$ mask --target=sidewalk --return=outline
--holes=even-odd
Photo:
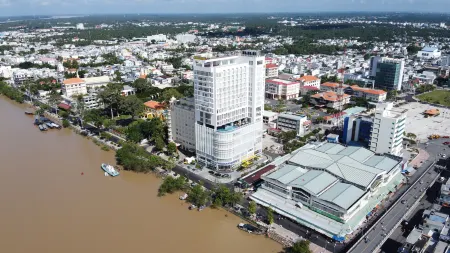
[[[287,247],[291,246],[296,242],[303,239],[302,237],[284,228],[280,225],[274,223],[270,225],[270,226],[267,233],[268,233],[268,237],[278,242],[284,246]],[[311,242],[310,243],[310,248],[313,253],[331,253],[330,251],[323,248]],[[331,243],[330,242],[330,247],[333,247]]]
[[[425,161],[430,157],[428,153],[424,150],[423,149],[419,149],[419,154],[411,161],[409,165],[415,167],[420,167],[424,161]]]

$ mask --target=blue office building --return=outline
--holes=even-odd
[[[371,118],[360,116],[349,116],[344,119],[344,125],[343,129],[342,138],[343,143],[349,145],[357,143],[363,144],[364,146],[368,146],[369,142],[370,142],[371,130],[373,122]]]

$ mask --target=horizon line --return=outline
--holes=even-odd
[[[356,13],[375,14],[443,14],[450,15],[450,11],[441,11],[443,12],[435,11],[370,11],[359,11],[355,10],[353,11],[323,11],[319,12],[315,11],[293,12],[286,11],[280,12],[263,12],[265,11],[257,12],[259,11],[253,12],[206,12],[202,13],[194,12],[176,12],[154,13],[113,13],[89,13],[67,14],[28,14],[8,15],[8,16],[0,14],[0,18],[17,17],[28,17],[51,16],[55,17],[62,16],[60,17],[69,16],[73,18],[84,16],[89,16],[128,15],[152,15],[161,16],[168,15],[166,16],[177,15],[237,15],[264,15],[268,16],[272,15],[289,14],[314,14],[318,15],[323,14],[352,14]]]

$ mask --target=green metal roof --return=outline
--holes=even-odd
[[[364,191],[352,185],[343,183],[337,183],[328,189],[322,194],[319,197],[319,198],[332,203],[345,209],[349,208],[360,198],[364,195]]]
[[[400,162],[385,156],[377,156],[370,150],[360,147],[346,147],[342,145],[333,143],[326,143],[317,147],[315,146],[310,146],[307,148],[302,148],[292,154],[288,161],[291,164],[310,169],[324,170],[339,178],[353,184],[358,185],[364,188],[368,187],[373,180],[379,175],[385,172],[389,172],[399,164]]]

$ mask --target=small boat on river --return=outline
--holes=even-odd
[[[102,163],[101,168],[109,175],[113,177],[115,177],[119,175],[120,174],[113,166],[108,164]]]
[[[35,110],[33,108],[29,108],[25,110],[25,114],[28,115],[34,115]]]
[[[45,131],[48,129],[44,127],[45,126],[41,124],[39,125],[38,126],[40,131]]]
[[[53,123],[49,122],[46,122],[45,124],[48,128],[53,129],[54,128]]]
[[[182,195],[178,198],[181,200],[186,200],[188,196],[189,195],[185,193],[185,194]]]
[[[264,234],[265,231],[262,230],[252,225],[243,223],[239,223],[237,227],[241,230],[245,231],[246,232],[255,234],[259,235]]]

